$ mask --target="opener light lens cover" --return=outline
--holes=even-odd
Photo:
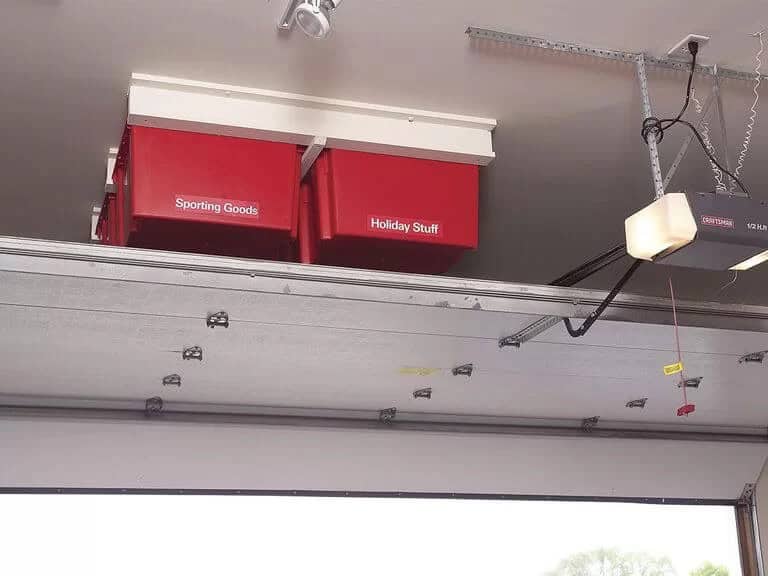
[[[763,252],[752,257],[737,265],[730,268],[730,270],[737,271],[742,271],[750,269],[758,265],[768,261],[768,250]]]
[[[670,193],[663,196],[645,208],[636,213],[625,220],[625,228],[627,251],[634,258],[649,261],[662,254],[669,253],[683,247],[693,241],[697,233],[697,225],[685,194],[681,193]]]

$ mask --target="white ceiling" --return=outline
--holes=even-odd
[[[640,104],[631,66],[469,41],[463,31],[470,24],[601,46],[661,54],[690,31],[713,36],[700,59],[749,70],[756,45],[749,34],[768,19],[768,10],[763,0],[699,0],[628,2],[545,0],[530,2],[503,0],[348,0],[337,12],[333,36],[324,42],[276,32],[275,25],[284,7],[280,0],[187,0],[96,2],[69,0],[7,0],[0,26],[0,108],[3,112],[0,139],[0,234],[86,241],[89,209],[102,192],[106,147],[118,143],[125,114],[125,94],[131,72],[143,72],[497,118],[496,162],[482,174],[481,248],[462,261],[457,272],[468,276],[544,283],[621,239],[623,218],[652,198],[646,156],[639,134]],[[768,303],[767,270],[742,275],[737,284],[718,296],[718,287],[728,280],[728,274],[674,271],[681,297]],[[742,82],[727,81],[724,89],[732,158],[737,154],[751,88]],[[768,198],[763,191],[768,169],[762,159],[768,149],[768,129],[759,125],[743,179],[757,198]],[[651,73],[653,99],[660,114],[677,111],[685,77],[669,72]],[[680,171],[674,185],[703,191],[713,187],[702,155],[695,150]],[[647,266],[630,289],[648,293],[665,293],[666,268]],[[668,135],[661,150],[667,165],[674,155],[682,134]],[[619,271],[614,269],[593,280],[598,286],[610,284]]]

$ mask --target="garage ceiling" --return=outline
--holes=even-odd
[[[496,162],[482,173],[481,248],[458,265],[458,275],[542,284],[622,239],[623,219],[653,197],[646,155],[639,133],[641,110],[632,66],[468,40],[463,31],[470,24],[598,46],[662,54],[690,31],[713,36],[700,60],[746,70],[752,66],[756,43],[750,36],[767,13],[761,0],[720,2],[695,0],[606,3],[600,0],[575,3],[564,0],[519,1],[349,0],[337,11],[332,38],[320,43],[297,33],[279,35],[274,27],[284,7],[283,1],[127,0],[116,3],[86,3],[73,0],[11,0],[4,4],[0,30],[0,106],[4,112],[0,143],[0,234],[87,241],[89,209],[101,197],[106,147],[118,144],[126,109],[125,94],[133,71],[497,118],[500,123],[495,135]],[[648,266],[629,287],[634,293],[665,294],[667,273],[672,272],[682,298],[768,304],[768,269],[742,274],[735,285],[718,294],[731,275]],[[740,81],[724,81],[724,93],[732,159],[738,152],[752,87]],[[768,127],[758,125],[743,177],[755,197],[768,200],[763,184],[768,173],[763,157],[768,149]],[[657,112],[677,112],[684,87],[684,75],[667,71],[652,71],[650,81]],[[672,185],[706,191],[714,186],[702,153],[693,150]],[[662,146],[662,159],[668,166],[684,134],[669,134]],[[620,272],[616,267],[593,279],[592,286],[607,287]],[[700,95],[708,91],[701,80]]]

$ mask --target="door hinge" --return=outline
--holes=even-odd
[[[172,386],[181,387],[181,376],[178,374],[170,374],[162,378],[162,382],[163,386]]]
[[[219,327],[228,328],[229,326],[229,318],[228,313],[224,311],[219,312],[208,315],[206,322],[206,325],[211,328]]]
[[[186,347],[188,348],[183,349],[182,354],[182,359],[185,360],[193,360],[193,359],[201,361],[203,360],[203,349],[199,346]]]
[[[452,373],[455,377],[460,375],[463,376],[471,377],[475,366],[471,363],[458,366],[452,369]]]

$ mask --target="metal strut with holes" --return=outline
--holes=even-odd
[[[674,59],[653,57],[634,52],[591,47],[575,43],[548,40],[531,36],[517,34],[470,26],[466,30],[466,34],[473,39],[498,41],[528,47],[555,51],[602,59],[635,63],[643,56],[645,65],[687,72],[690,67],[687,62]],[[755,74],[728,68],[697,64],[696,72],[720,77],[745,81],[755,80]],[[768,79],[768,75],[763,74],[762,79]]]

